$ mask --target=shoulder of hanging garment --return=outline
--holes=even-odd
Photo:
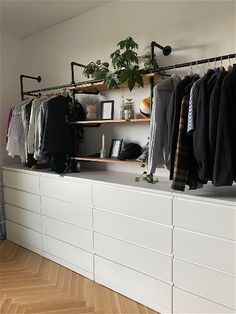
[[[173,88],[173,81],[172,77],[170,77],[166,78],[165,80],[163,80],[154,87],[159,91],[168,90],[172,90]]]

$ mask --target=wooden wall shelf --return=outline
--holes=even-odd
[[[84,82],[79,83],[74,86],[68,88],[68,89],[78,91],[76,92],[85,91],[101,91],[108,90],[108,89],[103,80],[98,80],[92,81],[91,79],[91,82],[82,83]],[[143,75],[144,85],[146,85],[150,83],[149,79],[151,78],[149,77],[154,77],[155,79],[155,84],[156,84],[166,78],[164,77],[166,76],[158,76],[153,73],[151,73]],[[126,83],[124,84],[123,84],[118,88],[127,88],[128,86]]]
[[[139,162],[135,160],[120,160],[116,159],[108,158],[103,159],[95,157],[71,157],[72,160],[82,161],[93,162],[109,163],[118,164],[142,164],[145,162]]]
[[[142,118],[140,119],[132,119],[127,121],[125,120],[93,120],[77,121],[73,121],[68,123],[71,124],[88,125],[93,124],[107,124],[120,123],[124,124],[131,123],[143,123],[150,122],[150,119],[148,118]]]

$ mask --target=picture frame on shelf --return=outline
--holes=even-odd
[[[100,103],[101,107],[101,120],[113,120],[114,116],[114,100],[109,100],[105,101],[101,101]]]
[[[118,158],[122,148],[123,143],[123,139],[112,139],[111,147],[110,149],[109,158],[117,159]]]

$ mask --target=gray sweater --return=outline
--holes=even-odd
[[[170,154],[168,143],[168,133],[167,116],[168,108],[170,104],[171,96],[174,90],[177,85],[181,80],[176,73],[172,75],[172,76],[161,82],[156,86],[154,88],[154,95],[152,111],[151,118],[149,138],[149,146],[148,169],[149,173],[155,173],[156,167],[162,168],[165,166],[169,167],[169,152]]]

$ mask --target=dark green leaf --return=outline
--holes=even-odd
[[[127,83],[128,83],[129,90],[132,91],[133,87],[134,89],[135,83],[135,79],[132,77],[129,78]]]

